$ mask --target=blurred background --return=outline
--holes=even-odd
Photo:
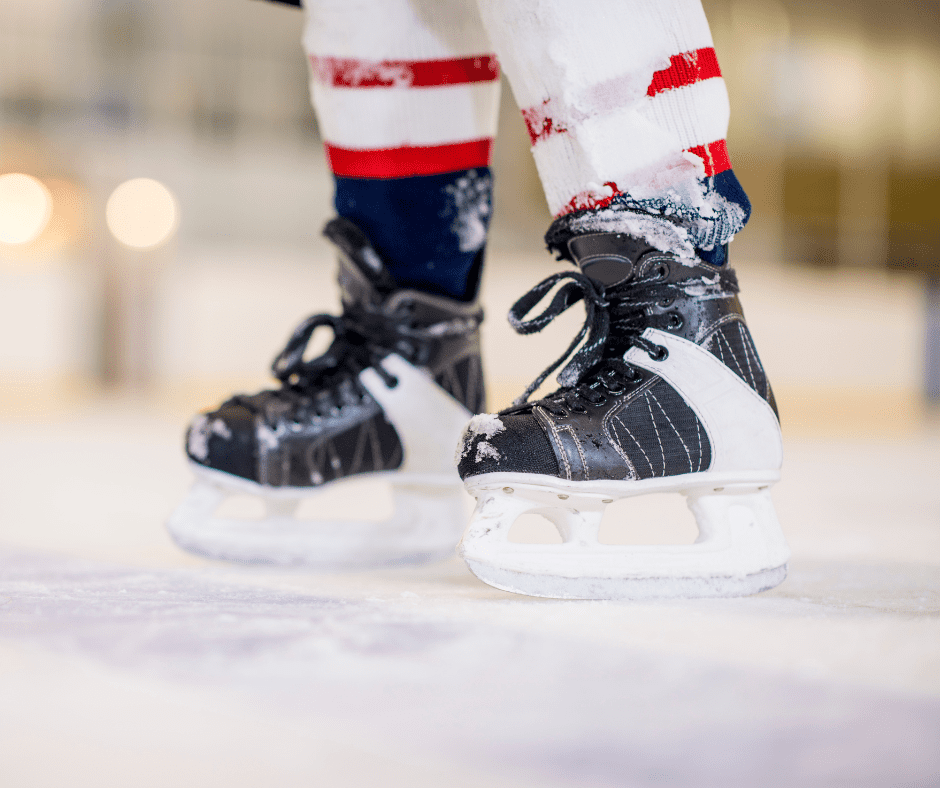
[[[307,93],[307,67],[299,43],[303,15],[294,9],[257,2],[102,0],[5,0],[0,9],[0,176],[0,300],[0,403],[8,416],[32,418],[126,391],[181,414],[208,405],[234,388],[263,385],[268,362],[302,316],[335,306],[332,254],[319,232],[331,213],[331,186]],[[781,403],[785,429],[796,435],[820,430],[858,435],[923,429],[938,392],[938,272],[940,185],[940,19],[935,2],[803,2],[799,0],[705,0],[732,105],[729,145],[736,171],[755,205],[754,219],[732,246],[751,323]],[[511,301],[557,265],[542,251],[541,236],[550,220],[529,154],[526,132],[506,86],[496,155],[497,209],[484,294],[489,310],[488,357],[493,406],[502,406],[536,374],[577,319],[544,340],[517,339],[502,318]]]

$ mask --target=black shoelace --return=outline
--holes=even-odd
[[[386,385],[393,389],[399,381],[380,362],[391,353],[397,353],[410,362],[419,365],[426,363],[431,339],[475,330],[481,321],[478,317],[423,326],[412,325],[409,321],[411,305],[405,302],[399,312],[393,314],[347,306],[342,315],[318,314],[307,318],[297,327],[283,349],[272,362],[272,373],[281,383],[280,389],[255,395],[237,395],[230,400],[254,410],[260,407],[270,421],[276,421],[286,415],[294,421],[337,414],[349,402],[361,403],[368,395],[357,377],[364,369],[373,368]],[[334,332],[334,340],[323,354],[308,361],[303,357],[316,328],[328,327]]]
[[[631,347],[641,348],[655,360],[665,360],[668,350],[641,335],[651,323],[647,308],[654,305],[668,307],[690,285],[701,282],[701,278],[672,283],[665,282],[669,272],[665,264],[660,264],[624,283],[608,289],[579,271],[567,271],[550,276],[533,288],[515,303],[509,313],[509,322],[519,334],[528,334],[540,331],[560,314],[579,301],[584,301],[586,313],[585,323],[564,353],[538,376],[514,403],[511,411],[529,407],[528,399],[552,372],[568,360],[557,377],[561,389],[541,400],[541,404],[556,415],[567,415],[563,408],[576,412],[584,412],[584,402],[599,404],[609,395],[622,394],[629,385],[643,379],[635,366],[624,361],[623,356]],[[558,283],[570,279],[558,290],[548,306],[540,315],[529,320],[524,319]],[[736,290],[733,272],[722,274],[722,288]]]

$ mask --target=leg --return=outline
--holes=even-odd
[[[311,93],[336,185],[335,205],[339,215],[355,223],[366,234],[398,283],[470,301],[475,297],[491,208],[492,179],[489,166],[499,101],[498,68],[473,4],[456,0],[318,0],[309,4],[304,42],[311,64]]]
[[[498,74],[473,6],[427,0],[318,0],[309,4],[305,42],[310,56],[312,95],[335,179],[338,216],[324,232],[338,246],[343,315],[315,315],[302,323],[273,364],[279,387],[251,395],[238,395],[192,421],[187,437],[187,453],[198,478],[192,492],[168,524],[181,546],[213,557],[334,568],[431,559],[450,553],[460,534],[464,495],[453,467],[453,448],[470,416],[483,408],[484,397],[479,348],[480,311],[476,294],[489,217],[491,181],[488,165],[498,100]],[[382,478],[393,484],[396,513],[386,522],[305,522],[294,517],[298,501],[357,478]],[[226,497],[241,491],[265,498],[268,515],[260,522],[219,518],[215,512]],[[323,357],[304,359],[306,345],[317,327],[331,327],[336,338]]]
[[[741,310],[736,277],[726,263],[726,244],[744,224],[750,207],[731,171],[723,143],[729,109],[704,15],[697,0],[672,0],[662,3],[600,1],[587,16],[570,3],[481,0],[483,15],[529,125],[536,160],[555,219],[546,238],[550,247],[579,268],[552,276],[518,301],[509,318],[520,334],[537,331],[574,302],[585,302],[587,322],[568,350],[505,412],[475,417],[464,436],[459,471],[479,504],[459,550],[474,572],[499,588],[537,595],[578,598],[749,594],[778,584],[785,575],[788,554],[767,490],[778,479],[782,453],[776,405]],[[684,493],[701,529],[698,543],[685,547],[635,548],[598,545],[595,533],[605,506],[617,499],[652,492]],[[565,543],[559,546],[525,546],[506,541],[512,522],[524,512],[541,512],[558,525]],[[563,364],[559,390],[533,403],[527,399],[552,371]],[[558,284],[561,289],[541,316],[527,320],[528,313]]]

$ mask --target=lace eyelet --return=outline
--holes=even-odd
[[[673,305],[675,301],[675,297],[667,297],[658,302],[658,305],[660,308],[667,309]]]
[[[400,382],[398,378],[393,376],[390,380],[386,382],[386,388],[392,389],[397,388]]]
[[[681,329],[684,325],[684,320],[680,313],[673,312],[668,315],[667,326],[670,330],[676,330]]]
[[[657,349],[652,351],[648,354],[651,359],[658,362],[664,361],[668,357],[669,353],[668,349],[664,346],[659,345]]]
[[[669,275],[670,271],[669,266],[664,263],[660,263],[654,270],[654,280],[661,280],[666,279]]]

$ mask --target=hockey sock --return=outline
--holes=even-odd
[[[336,185],[335,204],[338,214],[355,222],[364,231],[399,284],[466,300],[475,298],[491,210],[492,178],[489,166],[499,102],[499,71],[474,6],[459,0],[321,0],[307,5],[308,21],[304,39],[311,65],[311,95]]]
[[[623,232],[642,237],[655,247],[689,257],[696,255],[716,264],[724,261],[724,246],[745,226],[751,205],[731,169],[725,141],[729,116],[729,102],[700,0],[594,0],[589,13],[577,4],[560,0],[479,0],[482,16],[526,122],[549,207],[556,219],[545,239],[551,248],[566,255],[565,242],[575,234],[600,231]]]

